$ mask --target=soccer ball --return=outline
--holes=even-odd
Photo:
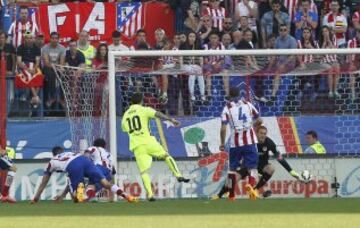
[[[304,170],[301,174],[302,179],[306,182],[307,182],[311,181],[311,177],[312,177],[309,171],[308,170]]]

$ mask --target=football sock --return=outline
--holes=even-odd
[[[271,177],[273,175],[270,175],[266,173],[264,173],[257,184],[256,183],[255,189],[259,189],[264,186]]]
[[[222,197],[225,193],[229,191],[228,187],[227,187],[225,183],[218,194],[218,197],[221,198],[222,198]]]
[[[249,179],[249,183],[253,188],[256,184],[256,180],[258,179],[256,179],[258,175],[258,173],[256,169],[251,169],[250,172],[250,174],[248,178],[249,178],[248,181]]]
[[[87,189],[86,192],[87,198],[90,199],[94,198],[96,195],[96,193],[94,189]]]
[[[172,172],[175,177],[180,177],[182,176],[177,166],[175,161],[171,156],[167,156],[165,159],[165,161],[169,168]]]
[[[145,172],[146,173],[141,174],[141,176],[145,189],[147,193],[147,197],[149,198],[153,197],[153,193],[151,184],[151,180],[149,174]]]
[[[5,183],[2,190],[2,196],[7,197],[9,193],[9,190],[14,178],[15,174],[16,173],[12,171],[8,171]]]
[[[236,174],[234,173],[229,173],[227,179],[227,185],[229,192],[229,197],[231,198],[235,197],[235,186],[237,182],[236,179]]]

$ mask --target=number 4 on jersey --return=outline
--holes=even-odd
[[[239,108],[239,113],[238,120],[241,120],[245,123],[247,120],[245,113],[242,112],[242,107]]]

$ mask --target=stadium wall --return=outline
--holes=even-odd
[[[269,184],[265,186],[264,190],[271,189],[275,198],[335,197],[335,190],[331,188],[331,184],[335,181],[335,176],[340,185],[339,196],[344,197],[360,197],[360,180],[356,177],[360,175],[360,158],[322,158],[324,159],[314,158],[301,159],[297,158],[289,158],[288,161],[295,170],[301,171],[307,168],[314,177],[313,181],[307,185],[295,181],[277,161],[272,160],[271,162],[275,167],[276,171]],[[227,163],[227,153],[219,153],[199,160],[187,161],[179,161],[179,168],[185,176],[189,176],[194,180],[188,184],[181,184],[177,183],[166,166],[164,162],[155,162],[151,171],[151,175],[154,185],[155,193],[158,198],[185,198],[208,197],[218,192],[222,185],[228,168]],[[18,170],[11,193],[17,200],[28,200],[33,197],[35,189],[39,186],[44,168],[46,164],[45,161],[37,161],[33,160],[27,164],[25,161],[18,160],[17,164]],[[142,198],[146,195],[136,165],[134,161],[120,161],[118,165],[119,169],[118,182],[126,191]],[[42,196],[42,199],[50,200],[61,190],[65,187],[66,181],[65,176],[61,174],[54,174]],[[244,183],[240,182],[236,193],[239,198],[245,198]]]

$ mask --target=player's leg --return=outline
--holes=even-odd
[[[227,185],[226,184],[225,182],[224,184],[220,190],[218,194],[212,197],[212,200],[216,200],[221,198],[227,193],[229,193],[229,189]],[[238,178],[236,179],[242,179],[246,178],[249,174],[247,169],[245,168],[238,168],[237,170]]]
[[[248,183],[245,187],[250,198],[250,199],[255,200],[258,198],[258,191],[254,188],[256,184],[258,176],[258,170],[257,172],[258,164],[258,157],[257,148],[255,144],[251,145],[243,146],[241,151],[244,155],[244,158],[243,163],[244,167],[248,169],[249,173],[248,179]]]
[[[254,188],[255,189],[259,189],[263,187],[268,181],[271,178],[275,171],[275,168],[269,163],[264,166],[263,165],[262,171],[262,175],[260,179]]]
[[[229,200],[235,200],[235,189],[237,182],[237,174],[236,170],[238,169],[240,161],[242,160],[242,155],[240,152],[239,148],[238,147],[236,148],[230,148],[229,155],[229,170],[225,184],[229,192]]]
[[[15,174],[17,170],[16,166],[13,165],[11,161],[5,158],[0,158],[0,168],[3,170],[8,170],[4,185],[2,189],[1,195],[2,195],[1,201],[4,202],[14,203],[17,201],[9,196],[9,190],[13,181]]]
[[[147,151],[151,148],[145,145],[142,145],[135,149],[134,153],[136,161],[136,163],[140,172],[144,187],[147,193],[147,199],[151,201],[154,199],[153,194],[151,183],[151,179],[149,173],[148,173],[152,163],[152,158]]]
[[[84,180],[85,175],[84,166],[84,159],[88,159],[84,157],[79,157],[74,159],[74,160],[70,162],[66,169],[66,171],[68,174],[68,178],[69,182],[70,192],[75,203],[76,202],[83,202],[85,199],[84,193],[85,189]]]

